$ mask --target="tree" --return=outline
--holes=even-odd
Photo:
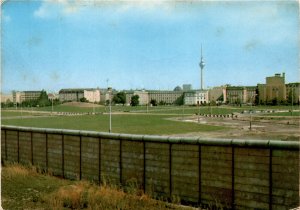
[[[139,104],[139,96],[137,95],[133,95],[131,98],[131,106],[138,106]]]
[[[277,105],[278,103],[278,99],[277,98],[273,98],[272,101],[272,105]]]
[[[38,99],[38,105],[41,107],[46,106],[50,106],[51,103],[48,98],[47,92],[44,90],[42,90],[40,95]]]
[[[150,104],[152,104],[152,106],[157,106],[158,105],[156,100],[155,99],[151,99]]]
[[[84,97],[82,98],[80,98],[80,102],[88,102],[88,100]]]
[[[123,104],[123,106],[126,102],[126,96],[125,92],[118,92],[113,98],[113,102],[116,104]]]
[[[159,105],[166,105],[166,102],[165,101],[161,101],[160,100]]]
[[[182,95],[176,99],[174,103],[176,105],[184,105],[184,96]]]
[[[216,105],[216,101],[212,100],[210,103],[211,106],[215,106]]]

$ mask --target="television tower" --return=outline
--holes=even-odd
[[[205,66],[205,63],[203,59],[202,52],[202,44],[201,47],[201,60],[199,64],[199,65],[201,69],[201,90],[203,90],[203,70]]]

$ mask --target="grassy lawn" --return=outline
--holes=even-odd
[[[1,187],[1,196],[3,209],[11,210],[26,209],[81,209],[101,209],[106,210],[121,209],[125,210],[136,209],[144,210],[145,209],[155,209],[159,210],[170,209],[192,209],[188,207],[182,207],[151,199],[150,197],[144,194],[139,189],[131,189],[129,193],[125,193],[122,189],[115,187],[105,185],[100,187],[85,181],[74,181],[66,180],[44,174],[37,173],[36,167],[26,167],[14,164],[16,165],[6,165],[2,166]]]
[[[5,111],[1,110],[1,116],[4,117],[11,117],[18,116],[27,115],[31,115],[31,113],[22,113],[18,111]]]
[[[20,116],[18,117],[25,116],[35,116],[40,115],[38,116],[43,115],[48,115],[51,113],[49,111],[49,114],[47,113],[36,113],[29,111],[15,111],[1,110],[1,116],[4,117],[15,117]]]
[[[81,113],[86,112],[93,112],[95,109],[95,112],[109,112],[109,107],[107,106],[101,106],[95,105],[95,108],[91,107],[82,107],[69,105],[61,104],[63,105],[59,105],[53,106],[53,111],[56,112],[77,112]],[[115,105],[117,106],[112,106],[112,111],[115,112],[126,112],[145,111],[146,113],[147,107],[147,106],[139,106],[133,107],[129,106]],[[158,106],[154,107],[148,106],[149,111],[154,110],[166,110],[174,108],[178,108],[180,106]],[[23,108],[24,110],[43,111],[47,111],[51,112],[52,111],[52,107],[50,106],[48,107],[43,107]],[[20,110],[20,108],[17,109]]]
[[[207,125],[177,121],[165,119],[166,117],[170,117],[172,116],[149,115],[145,115],[135,114],[131,115],[126,114],[122,115],[112,115],[112,132],[117,133],[144,134],[155,134],[160,135],[175,134],[192,132],[207,131],[213,131],[217,130],[224,129],[224,127]],[[107,132],[109,128],[109,115],[84,115],[82,116],[68,116],[48,117],[44,117],[25,119],[2,119],[2,124],[7,125],[25,126],[32,127],[57,128],[70,129],[83,130],[102,131]]]

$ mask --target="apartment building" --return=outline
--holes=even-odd
[[[292,83],[286,84],[286,94],[287,100],[290,104],[291,102],[299,104],[300,102],[300,84],[299,82],[297,83]]]
[[[285,73],[282,73],[282,75],[277,73],[273,76],[269,77],[266,77],[266,84],[258,84],[259,102],[262,103],[268,103],[275,99],[278,101],[285,101],[286,99],[287,94],[285,82]]]
[[[16,103],[22,103],[24,101],[37,100],[40,96],[42,91],[14,91],[12,92],[13,98],[13,102]]]
[[[99,89],[87,88],[80,88],[76,89],[61,89],[59,92],[59,99],[61,102],[68,101],[80,101],[80,99],[85,98],[90,102],[94,102],[96,103],[100,102],[100,91]]]
[[[255,103],[256,89],[258,88],[255,86],[229,86],[227,87],[226,88],[226,94],[225,101],[229,103],[230,104],[236,104]]]
[[[209,103],[209,91],[207,90],[192,90],[190,91],[184,92],[184,104],[187,105],[198,105],[205,104]]]
[[[182,91],[176,91],[158,90],[150,90],[148,91],[149,95],[149,101],[154,100],[158,101],[156,102],[158,103],[163,102],[167,104],[177,104],[179,100],[180,100],[183,95],[184,92]]]

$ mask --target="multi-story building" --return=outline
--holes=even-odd
[[[266,84],[258,84],[259,102],[262,103],[268,103],[274,101],[272,100],[277,100],[278,102],[287,100],[286,99],[286,92],[285,77],[285,73],[282,73],[282,75],[280,74],[275,74],[275,76],[267,77],[266,78]]]
[[[296,83],[292,83],[286,84],[286,93],[287,101],[290,103],[299,104],[300,102],[300,83],[298,82]]]
[[[227,87],[226,88],[226,95],[225,100],[230,104],[237,104],[252,103],[252,105],[255,101],[256,91],[256,86],[229,86]]]
[[[42,91],[13,91],[13,102],[16,103],[21,103],[25,101],[37,100],[40,96]]]
[[[211,89],[209,89],[208,94],[208,99],[209,101],[213,101],[219,103],[224,103],[226,102],[225,98],[226,100],[226,87],[228,86],[221,86],[219,87],[214,87]]]
[[[182,87],[183,91],[188,91],[192,90],[192,85],[190,84],[183,84]]]
[[[80,99],[85,98],[90,102],[100,102],[100,91],[99,89],[87,88],[82,88],[78,89],[61,89],[59,92],[59,100],[63,102],[66,101],[80,101]]]
[[[205,104],[209,103],[209,91],[207,90],[194,90],[190,91],[184,92],[184,104],[187,105],[198,105]]]
[[[131,97],[134,95],[138,95],[139,97],[139,105],[146,105],[150,103],[149,97],[149,93],[145,90],[131,90],[127,91],[124,91],[126,96],[126,104],[129,105],[131,104]]]
[[[11,94],[5,94],[1,93],[1,103],[4,103],[13,102],[13,95]]]
[[[48,99],[51,100],[59,99],[59,95],[56,93],[48,93]]]
[[[183,98],[183,91],[176,91],[158,90],[150,90],[148,91],[149,95],[149,101],[154,100],[155,100],[159,103],[162,102],[166,104],[178,104],[182,96]]]

